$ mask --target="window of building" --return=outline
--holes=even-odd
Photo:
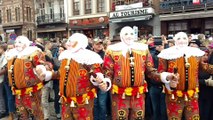
[[[11,14],[11,9],[7,9],[7,22],[11,22],[12,21]]]
[[[2,11],[0,9],[0,24],[2,24]]]
[[[27,33],[27,37],[30,39],[28,40],[32,40],[32,30],[28,30]]]
[[[213,19],[208,19],[206,20],[205,21],[205,29],[213,29],[213,20],[212,22]]]
[[[105,5],[104,1],[106,0],[98,0],[97,3],[97,12],[104,12],[105,10],[105,8],[104,5],[105,7],[104,3]]]
[[[45,3],[40,3],[39,6],[39,13],[40,17],[38,17],[38,21],[40,22],[44,22],[45,20]]]
[[[116,5],[124,5],[125,1],[126,0],[113,0],[113,3]]]
[[[77,15],[79,15],[79,0],[74,0],[73,6],[74,4],[73,8],[73,12],[75,12],[72,14]]]
[[[213,19],[211,18],[207,18],[205,21],[205,34],[208,35],[213,36]]]
[[[168,26],[169,28],[168,27],[169,33],[176,33],[182,31],[184,32],[187,31],[187,22],[173,22],[168,24],[170,25]]]
[[[49,2],[48,5],[49,9],[50,19],[54,19],[54,9],[53,6],[54,8],[53,4],[55,4],[53,2]]]
[[[148,1],[146,0],[113,0],[113,3],[116,5],[126,5],[134,3],[143,2]]]
[[[43,16],[45,15],[45,3],[41,3],[40,6],[40,15]]]
[[[29,7],[26,8],[27,12],[27,21],[31,22],[32,18],[31,19],[32,15],[31,12],[31,8]]]
[[[60,13],[60,18],[64,18],[64,1],[62,0],[59,1]]]
[[[85,14],[90,14],[91,12],[91,0],[85,0]]]
[[[104,29],[98,29],[93,31],[96,33],[94,33],[95,35],[93,36],[98,37],[101,39],[104,39],[105,37],[104,33]]]
[[[16,21],[20,21],[20,8],[18,7],[16,7],[15,10]]]

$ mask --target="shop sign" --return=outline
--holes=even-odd
[[[150,14],[154,14],[154,9],[150,7],[151,8],[147,8],[135,9],[123,11],[113,12],[110,13],[110,18],[116,18],[129,17],[138,16]]]
[[[142,8],[143,6],[143,2],[138,2],[140,3],[135,3],[127,5],[116,5],[115,7],[115,11],[125,10],[138,8]]]
[[[13,29],[9,29],[11,30],[6,30],[6,33],[12,33],[16,31]]]

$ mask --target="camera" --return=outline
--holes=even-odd
[[[162,45],[163,41],[161,37],[154,37],[154,46]]]

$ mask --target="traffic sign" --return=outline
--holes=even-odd
[[[10,40],[16,40],[17,36],[17,35],[13,33],[14,34],[10,34]]]

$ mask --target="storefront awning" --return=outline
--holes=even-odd
[[[107,28],[108,27],[108,23],[103,23],[105,24],[100,24],[90,25],[86,25],[76,26],[72,26],[70,27],[72,31],[73,30],[79,30],[92,29],[96,29]]]
[[[147,15],[143,16],[131,17],[122,18],[112,19],[110,19],[110,23],[114,23],[125,22],[135,21],[148,20],[152,18],[152,15]]]
[[[163,14],[159,16],[161,21],[165,21],[178,20],[189,19],[202,18],[213,17],[213,10],[207,10],[209,11],[204,11],[188,12],[183,13],[167,14]]]
[[[66,31],[66,27],[58,27],[56,28],[39,28],[37,29],[37,33],[41,33],[50,32],[55,32]]]
[[[4,26],[2,27],[6,30],[13,29],[19,29],[23,27],[21,26],[17,25],[19,26]]]

